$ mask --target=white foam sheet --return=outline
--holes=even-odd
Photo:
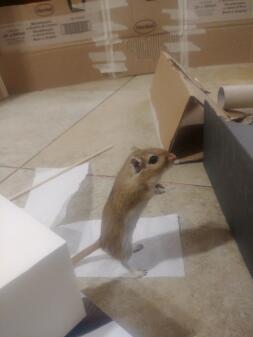
[[[178,216],[176,214],[147,218],[139,218],[133,238],[134,243],[142,243],[145,248],[134,254],[129,261],[130,266],[140,269],[144,269],[148,271],[147,277],[184,277],[184,266],[180,238]],[[113,259],[101,250],[97,250],[81,261],[76,266],[75,270],[77,277],[128,277],[129,275],[126,269],[117,261]],[[57,233],[63,237],[67,242],[70,252],[73,254],[90,245],[99,237],[100,229],[100,220],[92,220],[60,226],[55,229]]]
[[[48,227],[52,227],[56,220],[57,219],[58,224],[65,216],[68,203],[74,193],[77,192],[81,183],[85,178],[88,173],[89,167],[89,163],[85,163],[74,168],[31,191],[28,197],[25,207],[26,211],[36,219]],[[65,169],[60,168],[40,168],[35,170],[35,174],[33,184],[33,186],[55,175]]]

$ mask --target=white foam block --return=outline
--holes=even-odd
[[[4,337],[62,337],[68,333],[85,315],[83,306],[70,259],[67,246],[64,240],[41,224],[25,212],[0,195],[0,313],[0,335]]]
[[[178,217],[176,214],[162,216],[149,218],[140,218],[134,233],[133,242],[144,243],[144,249],[139,252],[134,254],[128,263],[134,267],[148,270],[147,277],[185,277],[180,237]],[[84,259],[76,266],[75,270],[77,277],[127,277],[127,270],[117,261],[111,258],[101,250],[98,250]],[[72,254],[76,253],[94,242],[99,237],[100,229],[100,220],[89,221],[81,222],[60,226],[54,229],[60,235],[65,238]]]

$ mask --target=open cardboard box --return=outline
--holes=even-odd
[[[156,69],[151,88],[151,101],[154,109],[154,113],[161,143],[166,148],[175,153],[178,159],[178,163],[196,161],[203,159],[203,145],[204,101],[207,100],[211,105],[215,105],[210,99],[206,90],[202,87],[200,83],[190,77],[182,67],[166,52],[162,52],[158,63]],[[226,113],[217,106],[216,110],[219,115],[228,121],[231,118]]]

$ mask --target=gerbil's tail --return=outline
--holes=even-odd
[[[79,261],[85,257],[89,255],[95,251],[100,248],[100,242],[98,239],[95,243],[82,250],[78,253],[77,254],[72,256],[71,259],[73,263],[74,264],[75,264]]]

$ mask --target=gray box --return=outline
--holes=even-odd
[[[204,114],[205,118],[204,131],[204,165],[213,187],[224,214],[251,274],[253,277],[253,126],[240,124],[232,121],[227,122],[218,116],[208,102],[205,102]]]

